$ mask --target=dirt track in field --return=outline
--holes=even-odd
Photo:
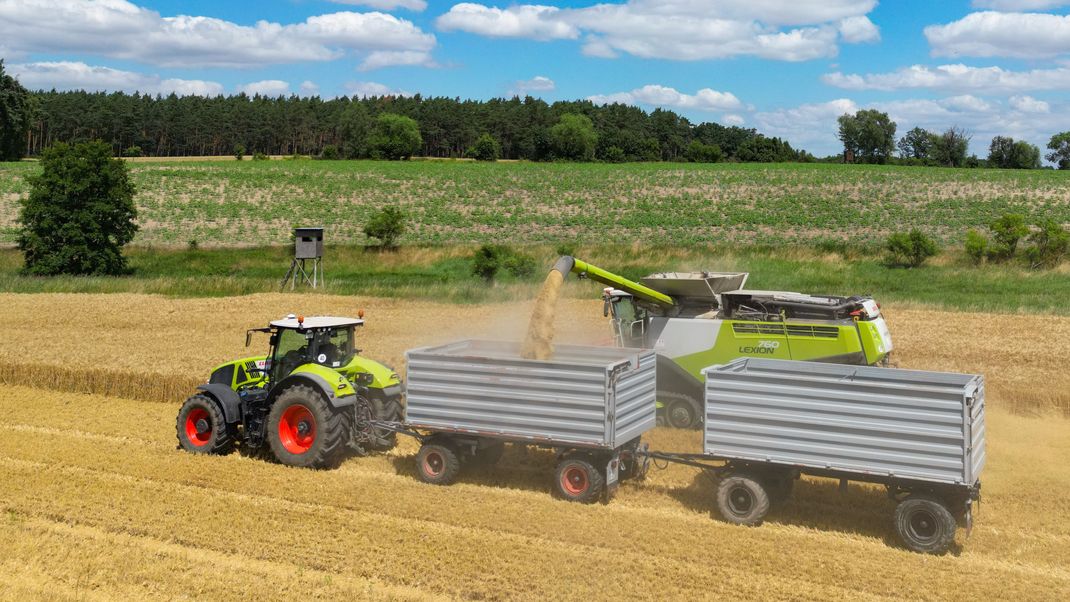
[[[549,452],[509,450],[498,467],[464,476],[459,484],[444,489],[417,482],[410,464],[416,446],[409,442],[387,455],[347,460],[337,471],[298,470],[238,456],[198,457],[175,450],[173,406],[129,400],[0,387],[0,563],[0,591],[3,597],[106,600],[150,597],[228,600],[289,597],[383,599],[431,598],[496,599],[830,599],[1056,599],[1070,589],[1070,507],[1064,494],[1070,487],[1070,470],[1063,461],[1070,450],[1070,422],[1037,420],[993,410],[990,419],[991,460],[985,474],[985,496],[973,534],[957,553],[936,559],[895,548],[890,523],[892,505],[878,488],[855,486],[841,495],[833,482],[816,480],[798,484],[793,500],[758,529],[732,527],[711,518],[710,482],[689,468],[654,471],[646,482],[625,484],[610,505],[586,507],[553,500],[548,491],[553,459]],[[659,429],[649,438],[656,448],[681,449],[699,445],[694,434]]]

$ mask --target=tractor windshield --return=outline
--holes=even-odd
[[[337,328],[318,332],[316,336],[316,356],[315,361],[319,364],[334,368],[346,365],[351,361],[355,354],[354,335],[354,327]]]
[[[311,332],[304,332],[292,329],[281,329],[278,334],[272,365],[276,371],[273,377],[278,380],[288,375],[299,366],[310,361],[310,344]]]

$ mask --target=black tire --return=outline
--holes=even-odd
[[[501,442],[488,443],[487,446],[479,448],[473,453],[471,461],[474,465],[486,467],[495,465],[499,462],[504,453],[505,448],[505,444]]]
[[[215,400],[203,394],[196,394],[187,399],[179,411],[176,421],[176,434],[180,447],[186,451],[199,454],[225,455],[233,451],[235,440],[233,429],[227,425],[222,410]]]
[[[929,554],[942,554],[948,551],[953,544],[957,525],[954,517],[943,501],[932,495],[931,494],[913,494],[898,504],[895,511],[895,529],[902,542],[912,551]]]
[[[662,412],[662,423],[666,426],[682,429],[698,429],[701,425],[700,405],[695,400],[688,396],[668,393],[662,393],[658,395],[662,400],[664,405]]]
[[[376,420],[392,422],[401,422],[403,418],[403,409],[399,397],[395,396],[387,399],[371,399],[370,402],[373,414]],[[371,449],[378,451],[387,451],[397,446],[397,433],[386,429],[373,429],[374,441],[370,445]]]
[[[723,477],[718,484],[717,491],[717,504],[719,512],[723,519],[730,523],[747,526],[757,526],[761,524],[770,508],[770,500],[768,491],[762,481],[755,476],[745,473],[734,473]]]
[[[288,466],[311,468],[328,468],[336,466],[341,460],[351,435],[353,414],[348,407],[338,410],[333,409],[321,393],[306,385],[297,384],[289,387],[280,393],[273,403],[268,417],[267,436],[271,451],[279,462]]]
[[[571,457],[566,457],[558,463],[555,473],[555,492],[560,498],[570,501],[588,504],[595,503],[601,499],[605,486],[605,478],[603,473],[585,458]]]
[[[422,482],[437,485],[449,485],[455,481],[461,469],[461,461],[456,451],[451,447],[440,442],[429,441],[422,445],[416,457],[416,467],[418,476]]]

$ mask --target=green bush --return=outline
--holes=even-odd
[[[533,257],[516,251],[506,246],[500,245],[482,245],[476,252],[473,258],[473,274],[488,282],[492,281],[503,271],[518,279],[528,278],[535,274],[537,267],[537,262]]]
[[[1033,269],[1053,268],[1059,265],[1067,255],[1070,250],[1070,234],[1057,221],[1049,219],[1041,223],[1038,230],[1030,235],[1029,240],[1032,244],[1025,252],[1026,258]]]
[[[605,150],[603,160],[608,163],[622,163],[626,161],[627,157],[623,149],[618,146],[610,146]]]
[[[323,160],[335,160],[339,159],[340,155],[339,151],[337,146],[328,144],[324,146],[320,154],[319,158]]]
[[[708,145],[694,139],[689,146],[686,153],[688,161],[700,163],[715,163],[720,162],[723,158],[723,153],[720,147],[716,145]]]
[[[501,149],[499,142],[491,134],[483,133],[466,153],[467,157],[482,161],[492,162],[500,159]]]
[[[402,160],[407,159],[418,152],[423,143],[418,123],[414,119],[397,114],[383,113],[376,118],[373,132],[368,138],[368,144],[370,151],[370,156],[375,159]]]
[[[574,257],[576,254],[576,245],[569,243],[560,243],[555,248],[555,254],[558,256],[570,256]]]
[[[257,152],[253,155],[252,159],[255,161],[265,161],[269,160],[269,157],[265,154],[261,152]]]
[[[235,144],[233,148],[233,154],[236,160],[241,161],[244,157],[246,153],[246,147],[241,144]]]
[[[126,148],[123,152],[123,156],[128,158],[139,157],[143,157],[143,151],[141,147],[136,145]]]
[[[974,263],[979,264],[985,260],[989,252],[989,240],[981,233],[974,229],[970,229],[966,234],[965,247],[966,254],[972,259]]]
[[[19,217],[18,247],[23,252],[26,274],[48,276],[62,274],[85,275],[118,275],[126,272],[126,262],[121,249],[133,239],[138,227],[134,221],[137,214],[134,202],[135,187],[131,181],[126,162],[112,157],[112,148],[104,142],[96,141],[70,146],[62,142],[45,150],[41,157],[41,173],[30,178],[30,195],[22,202]]]
[[[554,158],[576,161],[591,161],[594,157],[594,152],[597,144],[598,136],[591,119],[585,115],[568,113],[561,116],[557,124],[551,127],[549,132]]]
[[[913,229],[908,233],[894,233],[886,240],[885,249],[887,253],[886,263],[893,267],[908,267],[913,268],[920,267],[929,258],[937,254],[938,249],[936,244],[929,236],[917,229]]]
[[[397,241],[404,232],[407,225],[407,216],[402,210],[396,207],[386,207],[373,214],[362,230],[368,238],[379,239],[381,247],[389,249],[397,248]]]
[[[1022,238],[1028,235],[1030,231],[1023,216],[1016,214],[1004,214],[1002,217],[992,222],[990,226],[993,236],[993,245],[988,255],[989,259],[996,261],[1005,261],[1014,257],[1019,243]]]

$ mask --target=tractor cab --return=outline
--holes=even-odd
[[[283,378],[300,366],[311,363],[337,370],[350,364],[358,352],[355,346],[355,328],[364,324],[363,319],[324,317],[303,318],[291,315],[285,318],[271,322],[267,332],[271,332],[268,374],[273,381]]]

